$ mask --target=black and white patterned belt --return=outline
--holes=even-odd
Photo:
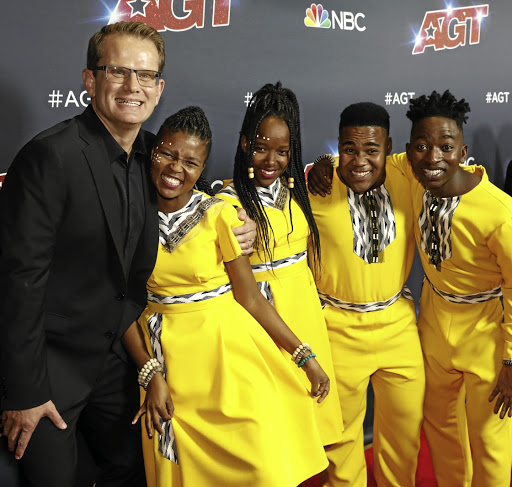
[[[292,265],[307,258],[307,250],[298,253],[287,257],[269,262],[259,264],[251,265],[253,273],[257,273],[282,268],[287,266]]]
[[[449,293],[441,290],[435,287],[427,277],[425,277],[434,292],[446,300],[454,303],[465,304],[469,304],[480,303],[492,300],[498,298],[502,297],[501,287],[494,288],[494,289],[477,293],[464,295],[460,294]]]
[[[194,293],[170,296],[163,296],[149,292],[147,298],[149,302],[166,305],[186,303],[193,303],[202,301],[217,297],[232,290],[231,284],[226,284],[211,290]]]
[[[405,285],[400,291],[390,298],[384,301],[363,303],[355,303],[347,302],[321,292],[318,293],[321,301],[322,307],[329,305],[333,306],[337,308],[361,313],[382,310],[392,305],[402,296],[409,300],[413,299],[411,292]]]

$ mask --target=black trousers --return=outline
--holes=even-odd
[[[24,487],[74,487],[79,481],[76,477],[77,465],[77,431],[82,434],[99,469],[95,487],[146,487],[142,452],[140,423],[132,426],[131,421],[139,405],[139,394],[136,369],[133,364],[124,362],[112,351],[106,359],[105,364],[96,384],[87,398],[65,411],[59,411],[69,427],[65,431],[58,430],[48,418],[43,418],[36,429],[21,461],[21,467]]]

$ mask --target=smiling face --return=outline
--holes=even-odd
[[[440,116],[423,118],[414,123],[411,133],[410,143],[406,145],[407,156],[416,177],[424,187],[436,196],[442,197],[457,194],[457,187],[460,179],[464,177],[464,172],[459,165],[465,161],[467,154],[467,147],[464,143],[462,129],[458,127],[454,120]]]
[[[290,132],[287,123],[281,119],[276,117],[267,117],[262,122],[258,128],[255,140],[252,161],[254,170],[255,182],[258,186],[268,187],[278,178],[282,175],[288,165],[290,158]],[[241,140],[242,149],[246,152],[248,149],[248,145],[246,137],[242,135]]]
[[[153,183],[157,189],[159,210],[168,213],[176,211],[184,207],[191,198],[193,188],[204,168],[208,153],[208,142],[201,139],[197,136],[182,132],[171,133],[165,130],[157,141],[152,151],[152,167],[151,174]]]
[[[121,84],[106,80],[106,72],[101,70],[94,71],[86,69],[83,72],[83,81],[86,89],[91,99],[91,103],[96,113],[114,137],[128,130],[134,130],[138,131],[142,123],[149,118],[159,101],[165,82],[160,78],[158,84],[150,86],[140,86],[135,73],[131,73],[126,82]],[[136,69],[144,69],[158,71],[159,65],[159,57],[157,49],[150,39],[142,39],[128,35],[110,35],[103,41],[99,66],[111,65]]]
[[[342,181],[355,192],[360,194],[377,187],[383,183],[386,177],[385,165],[387,156],[391,151],[391,139],[383,127],[373,126],[358,126],[354,127],[343,127],[339,137],[339,165],[337,169],[337,174]]]

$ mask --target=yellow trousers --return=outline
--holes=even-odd
[[[375,477],[379,486],[414,487],[415,479],[425,385],[423,359],[416,325],[414,303],[403,298],[384,310],[362,313],[342,310],[329,306],[324,309],[330,339],[337,386],[345,428],[341,442],[327,447],[329,481],[327,486],[366,487],[367,477],[364,451],[363,422],[366,410],[367,383],[371,380],[375,395],[373,441]]]
[[[498,299],[478,304],[459,304],[449,302],[439,297],[426,282],[423,287],[418,324],[425,360],[426,386],[424,430],[430,447],[438,487],[510,487],[512,460],[512,420],[507,416],[502,420],[493,412],[494,404],[489,403],[488,398],[495,386],[502,363],[503,337],[500,328],[502,317],[502,308]]]

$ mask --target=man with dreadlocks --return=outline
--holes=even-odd
[[[311,197],[311,206],[318,226],[322,247],[322,273],[317,285],[324,309],[332,351],[339,397],[343,412],[345,430],[342,441],[327,449],[329,461],[329,486],[366,487],[367,478],[364,451],[363,422],[365,416],[367,387],[370,379],[375,393],[374,452],[375,477],[378,485],[414,486],[424,394],[424,369],[416,322],[415,309],[405,286],[412,264],[414,253],[411,206],[405,178],[396,168],[386,166],[386,156],[390,154],[392,142],[389,136],[389,114],[382,106],[367,102],[350,105],[341,113],[339,127],[339,161],[329,156],[320,156],[319,160],[331,158],[336,169],[332,177],[332,189],[326,197]],[[319,171],[319,161],[314,170]]]
[[[318,232],[311,210],[307,193],[302,161],[299,106],[295,94],[279,82],[275,85],[267,84],[255,93],[247,109],[242,127],[234,165],[234,181],[217,195],[235,206],[243,206],[250,218],[257,222],[258,236],[254,252],[250,259],[254,275],[262,291],[283,319],[297,335],[307,339],[304,350],[288,363],[307,388],[309,384],[305,375],[301,373],[301,360],[316,355],[329,376],[334,376],[331,354],[325,323],[307,257],[308,247],[312,250],[311,266],[320,262],[320,249]],[[324,446],[340,441],[343,426],[339,402],[337,394],[331,394],[315,408],[317,424]]]
[[[406,147],[406,154],[394,155],[391,162],[408,174],[412,192],[416,242],[426,276],[423,286],[418,322],[425,360],[426,376],[425,419],[424,428],[430,447],[439,487],[455,486],[509,487],[512,462],[511,424],[512,378],[512,215],[512,199],[489,181],[484,167],[476,165],[463,167],[467,154],[462,128],[470,108],[464,99],[458,100],[448,91],[441,95],[434,91],[411,101],[407,116],[412,122],[410,141]]]

